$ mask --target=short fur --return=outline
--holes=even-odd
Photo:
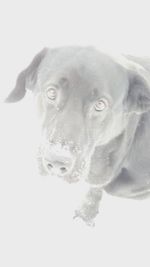
[[[47,160],[56,165],[56,160],[61,161],[65,157],[73,162],[71,171],[61,176],[66,180],[71,183],[83,178],[88,184],[90,188],[84,204],[76,211],[76,215],[82,218],[88,223],[92,221],[98,212],[98,207],[102,192],[104,190],[113,195],[128,198],[143,198],[149,196],[150,188],[150,108],[150,58],[140,58],[128,55],[124,55],[117,57],[103,53],[92,47],[61,47],[54,49],[46,48],[39,52],[28,67],[19,74],[16,85],[14,89],[7,98],[5,102],[16,102],[23,98],[27,89],[32,90],[38,104],[41,117],[44,140],[40,147],[40,168],[44,174],[50,174],[43,163]],[[58,96],[55,102],[49,102],[46,93],[47,87],[57,86],[57,92]],[[105,111],[97,112],[93,109],[96,101],[102,98],[107,99],[108,105]]]

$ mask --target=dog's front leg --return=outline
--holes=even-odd
[[[94,219],[99,212],[99,206],[102,196],[102,192],[101,188],[97,187],[90,187],[87,194],[86,195],[84,200],[80,207],[76,210],[75,209],[75,214],[74,218],[80,217],[86,224],[90,226],[94,226]]]

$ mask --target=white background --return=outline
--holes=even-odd
[[[104,195],[100,213],[96,220],[96,228],[91,228],[78,221],[72,219],[73,212],[84,191],[79,185],[73,186],[51,177],[41,177],[36,170],[35,151],[39,136],[36,116],[31,95],[27,95],[25,99],[15,105],[1,104],[0,111],[0,243],[0,267],[17,267],[57,267],[62,266],[69,267],[86,266],[95,267],[99,266],[106,267],[112,266],[119,267],[141,266],[145,267],[150,266],[150,200],[142,201],[127,200]],[[35,54],[45,46],[55,47],[61,45],[95,45],[111,51],[150,56],[150,10],[148,1],[107,1],[77,1],[67,0],[11,1],[1,1],[0,8],[0,80],[1,87],[0,92],[1,102],[13,87],[18,73],[27,66]]]

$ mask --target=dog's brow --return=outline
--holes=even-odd
[[[95,100],[98,98],[99,94],[99,92],[97,88],[93,88],[89,95],[89,100],[92,100],[90,101]]]
[[[66,77],[62,76],[64,77],[60,77],[59,82],[61,86],[67,88],[69,85],[69,81]]]

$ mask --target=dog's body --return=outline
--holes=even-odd
[[[85,201],[79,210],[76,211],[76,216],[83,218],[86,222],[90,222],[96,215],[103,190],[113,195],[129,198],[144,198],[150,194],[150,91],[150,59],[146,58],[138,58],[131,56],[121,56],[117,58],[100,52],[92,47],[63,47],[54,49],[44,49],[36,56],[28,67],[20,73],[15,88],[7,98],[6,102],[15,102],[23,98],[26,92],[26,88],[32,90],[37,101],[41,117],[44,140],[40,147],[40,165],[45,174],[52,173],[61,177],[70,183],[83,179],[88,183],[90,188]]]

